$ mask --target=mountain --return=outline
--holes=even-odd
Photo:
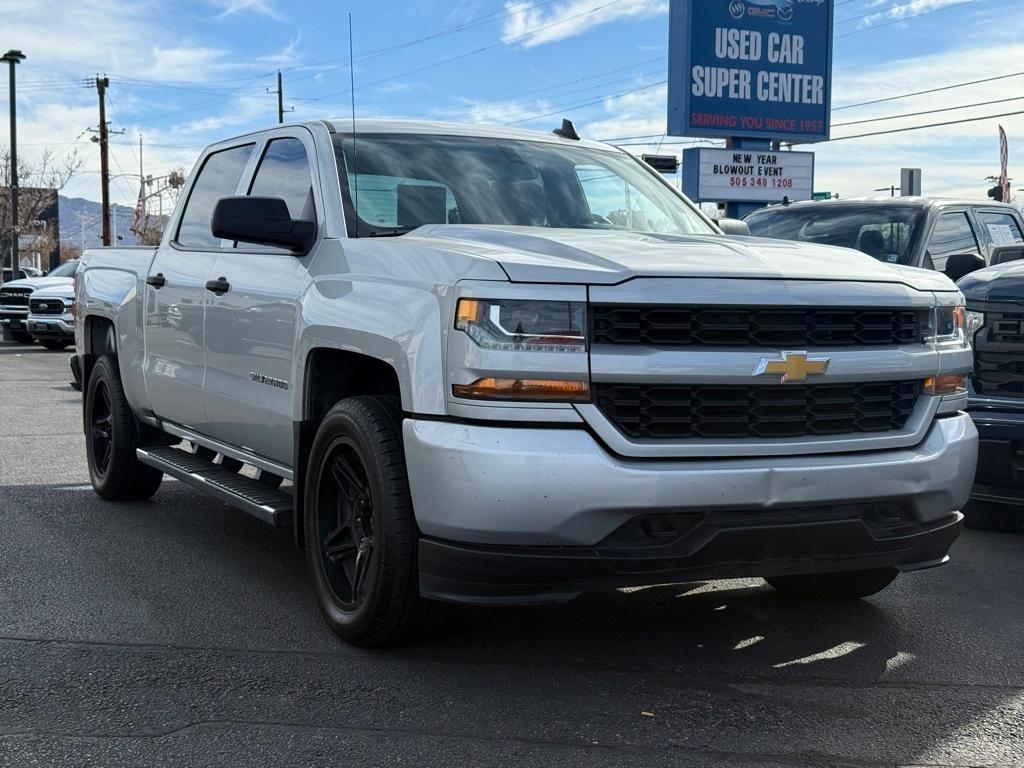
[[[81,198],[58,197],[60,238],[61,242],[77,246],[93,247],[102,244],[102,203]],[[119,245],[138,245],[136,237],[129,231],[134,221],[134,208],[122,205],[112,206],[112,239],[116,231],[117,239],[111,241]]]

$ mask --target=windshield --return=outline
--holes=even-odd
[[[74,276],[76,272],[78,264],[78,260],[71,260],[61,264],[48,273],[48,277],[65,277]]]
[[[823,205],[786,207],[778,206],[751,213],[745,220],[754,236],[809,242],[857,249],[883,262],[908,264],[912,258],[913,244],[924,216],[924,209],[905,205],[845,204],[828,203]]]
[[[713,227],[634,157],[613,152],[543,142],[413,134],[358,136],[354,149],[351,135],[334,137],[340,167],[348,169],[341,179],[349,236],[399,235],[425,224],[472,224],[628,230],[669,234],[714,233]]]

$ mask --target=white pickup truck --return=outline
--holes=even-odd
[[[421,632],[439,602],[508,604],[570,599],[583,591],[708,578],[762,576],[781,591],[817,599],[857,598],[878,592],[901,572],[942,564],[958,532],[976,468],[977,432],[963,410],[972,358],[963,330],[964,298],[946,276],[910,267],[892,267],[853,250],[728,236],[647,166],[616,148],[579,138],[570,125],[551,134],[420,122],[366,121],[356,125],[316,120],[220,141],[202,153],[158,248],[89,249],[76,284],[76,363],[82,374],[89,468],[96,491],[110,501],[148,498],[167,474],[274,524],[294,526],[296,544],[304,548],[323,615],[338,635],[367,647],[399,642]]]

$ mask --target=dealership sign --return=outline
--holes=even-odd
[[[695,148],[683,151],[683,192],[694,201],[776,203],[787,197],[792,201],[812,199],[813,189],[814,154],[809,152],[782,152],[729,149]]]
[[[753,138],[809,142],[828,140],[830,108],[833,0],[671,0],[669,55],[668,130],[669,135]]]

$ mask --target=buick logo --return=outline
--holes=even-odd
[[[729,12],[734,19],[740,19],[744,16],[746,8],[743,0],[732,0],[729,5]]]

